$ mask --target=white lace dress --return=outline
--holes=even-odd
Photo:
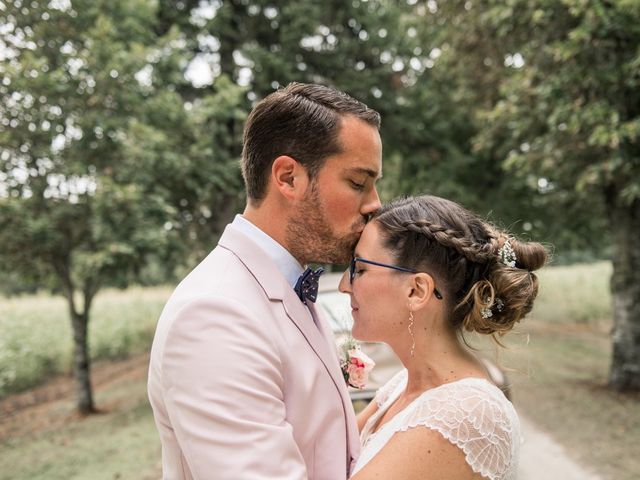
[[[486,380],[478,378],[467,378],[425,391],[389,421],[382,425],[375,433],[370,433],[380,418],[404,390],[407,382],[407,370],[402,370],[377,392],[375,399],[379,408],[367,421],[361,434],[362,450],[352,474],[356,473],[380,451],[396,432],[418,427],[425,427],[437,431],[463,451],[467,462],[475,472],[491,480],[515,480],[520,442],[520,424],[516,411],[500,389]]]

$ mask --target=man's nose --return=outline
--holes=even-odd
[[[380,199],[376,188],[374,187],[371,192],[366,199],[362,206],[361,213],[368,218],[371,214],[377,211],[381,206]]]

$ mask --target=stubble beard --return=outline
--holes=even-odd
[[[309,263],[346,264],[349,262],[360,236],[355,225],[350,233],[341,237],[335,234],[325,214],[320,197],[315,185],[312,185],[309,192],[302,201],[298,209],[291,217],[286,229],[286,241],[291,254],[305,265]]]

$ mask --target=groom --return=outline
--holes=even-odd
[[[304,267],[311,263],[347,263],[369,215],[381,206],[375,184],[381,173],[381,147],[378,113],[343,93],[324,86],[294,83],[269,95],[255,106],[246,123],[241,164],[248,200],[244,213],[227,226],[216,248],[179,284],[161,314],[152,348],[148,390],[162,444],[163,478],[168,479],[346,479],[360,448],[354,415],[335,351],[331,331],[312,299],[305,297],[306,288],[294,290]]]

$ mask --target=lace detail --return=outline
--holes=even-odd
[[[477,378],[469,378],[443,385],[425,392],[372,435],[368,435],[369,425],[362,431],[366,436],[363,450],[354,472],[358,470],[379,452],[396,432],[423,426],[437,431],[445,438],[463,451],[467,462],[475,472],[490,480],[516,480],[517,464],[520,440],[520,423],[514,408],[499,389],[485,380]],[[377,417],[396,399],[406,384],[406,370],[403,376],[397,375],[381,389],[375,401],[382,400]]]
[[[423,395],[395,431],[405,431],[420,425],[438,431],[448,440],[463,450],[467,461],[474,471],[492,480],[515,479],[519,441],[519,421],[513,407],[500,390],[483,379],[465,379],[465,380],[444,385]]]

